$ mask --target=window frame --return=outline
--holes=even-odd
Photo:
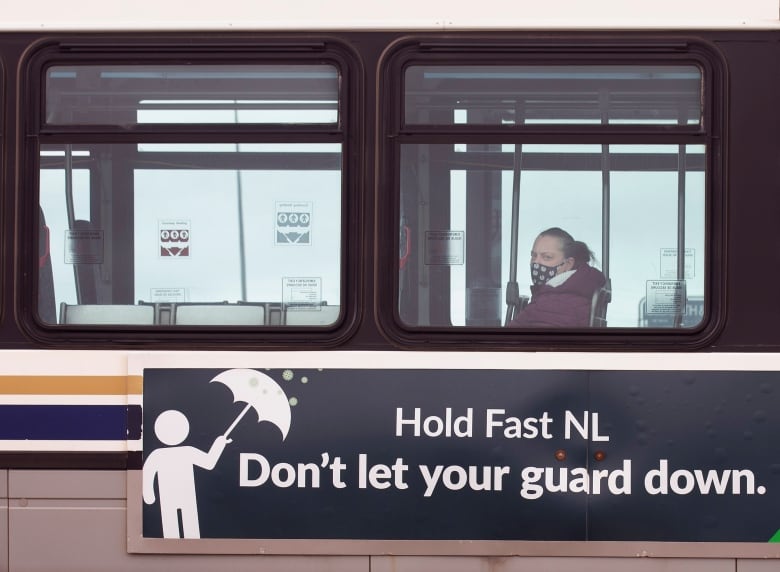
[[[393,215],[378,219],[380,242],[379,274],[394,278],[378,285],[379,323],[386,336],[402,348],[419,346],[447,348],[553,350],[625,349],[628,341],[633,349],[692,349],[704,347],[721,331],[725,320],[725,176],[725,120],[727,75],[724,60],[715,47],[696,38],[673,36],[664,38],[604,37],[586,34],[530,38],[506,35],[457,34],[441,38],[433,36],[408,36],[396,42],[380,62],[380,114],[378,139],[380,162],[379,210]],[[400,315],[399,280],[401,147],[406,144],[533,143],[582,144],[615,144],[636,142],[641,138],[642,144],[705,144],[705,198],[704,227],[705,239],[704,317],[694,328],[656,328],[518,329],[471,326],[417,326],[406,324]],[[556,124],[510,125],[459,124],[439,125],[406,124],[405,118],[405,73],[408,66],[449,65],[457,66],[489,65],[695,65],[702,70],[702,113],[700,125],[681,127],[672,142],[663,125],[560,125]]]
[[[20,323],[29,336],[44,343],[58,345],[147,345],[222,347],[294,347],[299,346],[329,347],[341,344],[355,332],[360,302],[359,269],[362,247],[359,238],[359,184],[363,177],[355,149],[359,145],[362,119],[359,114],[363,87],[359,58],[349,45],[335,37],[304,35],[253,37],[215,34],[193,37],[172,34],[161,36],[138,33],[124,36],[88,35],[63,36],[44,40],[28,53],[21,65],[20,100],[35,102],[21,118],[20,135],[23,139],[19,168],[24,174],[20,196],[20,229],[38,228],[40,148],[51,144],[226,143],[309,143],[338,142],[341,146],[341,237],[339,250],[340,316],[334,324],[327,326],[268,325],[258,326],[160,326],[47,324],[38,319],[38,272],[28,263],[39,241],[20,230],[21,255],[18,262],[21,279],[19,306]],[[46,70],[52,66],[184,65],[188,63],[219,65],[333,65],[338,73],[338,117],[336,123],[304,124],[267,123],[241,124],[212,124],[156,123],[130,127],[86,124],[64,125],[46,123]]]

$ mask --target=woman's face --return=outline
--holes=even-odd
[[[531,253],[531,263],[537,263],[549,267],[557,267],[557,274],[573,269],[573,258],[565,258],[562,246],[562,240],[554,236],[543,235],[536,238]]]

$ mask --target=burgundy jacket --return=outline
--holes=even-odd
[[[531,287],[532,297],[530,302],[514,319],[509,325],[513,327],[588,327],[593,293],[606,283],[604,275],[598,270],[586,264],[582,266],[562,284],[557,287],[552,287],[546,284],[535,285]]]

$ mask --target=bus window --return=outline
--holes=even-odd
[[[444,56],[435,64],[408,62],[396,67],[404,78],[396,128],[389,149],[398,157],[395,194],[405,248],[395,296],[400,324],[405,328],[593,328],[694,328],[702,323],[707,286],[706,212],[709,184],[706,168],[711,154],[705,75],[697,62],[563,65],[535,63],[527,65],[442,63]],[[553,247],[567,253],[554,267],[544,268],[554,280],[532,286],[532,249],[538,236],[548,229],[564,229]],[[585,246],[590,255],[569,256],[572,240]]]
[[[151,64],[145,65],[56,65],[46,68],[44,116],[41,127],[39,196],[49,229],[57,323],[85,325],[208,326],[334,326],[342,316],[343,130],[340,101],[340,69],[334,64],[194,65]],[[47,131],[57,131],[58,142],[44,142]],[[52,317],[39,312],[39,319],[51,323]]]

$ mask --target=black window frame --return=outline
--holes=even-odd
[[[127,347],[152,346],[172,349],[198,347],[239,349],[243,348],[330,347],[341,345],[355,333],[361,304],[360,265],[362,258],[360,196],[363,174],[357,151],[363,132],[361,113],[364,84],[361,60],[349,44],[336,37],[324,35],[240,35],[204,34],[193,36],[174,34],[163,35],[136,33],[119,36],[77,34],[44,39],[28,52],[20,65],[19,99],[31,103],[20,118],[20,149],[18,167],[20,175],[18,242],[21,246],[18,264],[20,283],[18,302],[18,321],[27,335],[39,342],[52,346]],[[39,319],[36,295],[39,285],[38,269],[31,264],[39,241],[28,234],[38,223],[40,148],[46,144],[167,143],[210,143],[239,142],[303,143],[338,142],[341,146],[341,215],[340,280],[341,312],[337,322],[329,326],[297,326],[279,325],[249,326],[160,326],[47,324]],[[156,124],[128,127],[97,125],[49,125],[45,123],[46,71],[50,66],[111,65],[183,65],[189,63],[224,65],[275,65],[296,64],[333,65],[338,71],[338,121],[333,124],[211,124]]]
[[[403,37],[385,52],[379,71],[380,111],[378,141],[379,168],[378,210],[388,214],[377,219],[379,238],[378,275],[388,277],[377,286],[380,327],[391,341],[401,348],[556,350],[688,350],[707,347],[725,325],[726,153],[727,66],[717,47],[699,38],[687,36],[611,36],[582,34],[521,36],[517,35],[490,36],[464,33],[441,37],[420,35]],[[524,65],[529,63],[571,65],[639,65],[692,64],[702,69],[702,124],[680,128],[680,142],[705,145],[705,243],[706,250],[704,315],[698,326],[690,328],[606,328],[517,330],[509,327],[413,326],[404,323],[399,310],[400,193],[401,145],[413,143],[604,143],[627,143],[642,137],[642,143],[670,144],[663,125],[618,125],[605,130],[599,125],[547,125],[519,126],[405,124],[405,70],[411,65]]]

